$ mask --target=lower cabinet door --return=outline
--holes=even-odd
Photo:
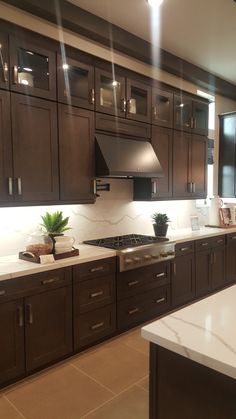
[[[226,284],[227,286],[227,281],[225,277],[225,247],[220,247],[212,250],[212,288],[213,290],[224,287]]]
[[[24,343],[24,322],[23,299],[20,299],[0,304],[0,350],[1,354],[0,359],[0,385],[18,377],[24,374],[25,368]]]
[[[74,334],[75,350],[76,350],[87,345],[92,344],[101,339],[112,334],[115,331],[116,321],[115,305],[109,305],[102,308],[83,314],[74,317]]]
[[[198,252],[196,254],[196,296],[199,297],[208,294],[211,290],[211,286],[212,256],[211,249],[207,249],[209,250]]]
[[[236,245],[233,243],[229,243],[226,247],[226,268],[225,279],[226,283],[232,283],[236,282]]]
[[[31,371],[68,354],[72,351],[72,288],[69,286],[47,291],[47,292],[31,296],[25,299],[26,342],[26,370]]]
[[[172,302],[173,306],[175,306],[186,303],[192,300],[195,296],[195,262],[194,253],[189,253],[191,254],[186,254],[176,258],[172,263],[171,288],[172,298]]]

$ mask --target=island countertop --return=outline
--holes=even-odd
[[[236,380],[236,330],[235,326],[236,312],[236,284],[213,295],[151,323],[142,328],[142,336],[149,341],[162,347],[192,360],[209,368],[213,369]]]

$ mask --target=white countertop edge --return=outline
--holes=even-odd
[[[213,358],[208,357],[199,352],[193,350],[181,345],[181,346],[176,342],[170,342],[169,340],[159,336],[143,328],[141,330],[141,336],[148,341],[160,346],[175,353],[198,363],[202,365],[215,370],[236,380],[236,369],[226,362],[222,362]]]

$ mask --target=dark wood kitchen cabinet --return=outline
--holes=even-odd
[[[116,286],[115,282],[116,258],[108,258],[92,262],[84,263],[73,267],[73,282],[74,286],[73,301],[73,317],[74,339],[74,349],[78,350],[83,347],[93,344],[114,334],[116,326]]]
[[[0,148],[0,202],[9,202],[13,201],[13,177],[12,154],[12,148],[11,127],[10,104],[10,93],[6,91],[0,91]]]
[[[199,297],[205,295],[214,290],[224,287],[224,285],[227,285],[225,278],[225,235],[221,236],[218,236],[214,238],[209,238],[203,239],[196,241],[196,296]]]
[[[185,197],[189,199],[194,198],[205,198],[207,193],[207,138],[202,136],[194,135],[180,131],[174,131],[173,146],[173,196],[177,198],[181,198]]]
[[[156,178],[138,178],[134,179],[134,200],[147,201],[152,201],[164,198],[168,198],[172,197],[172,159],[173,137],[173,131],[167,128],[155,126],[152,126],[152,134],[151,141],[152,145],[161,165],[163,172],[164,177]]]
[[[94,186],[94,113],[91,111],[60,104],[58,105],[59,125],[59,145],[60,179],[60,197],[61,201],[88,203],[95,201]]]
[[[208,135],[208,103],[194,98],[194,100],[191,96],[174,94],[174,129],[182,130],[187,132],[191,132],[195,134]]]
[[[236,195],[236,171],[235,167],[236,155],[236,112],[220,115],[219,119],[220,125],[219,150],[219,196],[229,198],[232,197],[233,199]]]
[[[13,188],[14,200],[17,202],[40,202],[59,201],[58,168],[58,151],[57,128],[57,111],[55,103],[41,99],[13,93],[11,94],[12,110],[12,128],[13,150],[13,159],[14,177]]]
[[[194,242],[184,242],[176,245],[176,255],[175,259],[171,263],[171,291],[172,305],[175,307],[187,303],[191,301],[195,298],[195,261],[194,246]]]
[[[56,53],[40,46],[37,41],[31,42],[26,38],[14,36],[10,36],[10,89],[16,92],[47,99],[56,100]]]
[[[226,236],[226,266],[225,281],[230,284],[231,283],[235,283],[236,281],[236,233],[231,233]]]
[[[138,121],[150,123],[151,119],[151,88],[148,84],[126,77],[96,68],[95,71],[95,93],[96,111],[105,113]]]
[[[25,371],[25,363],[24,340],[24,306],[23,299],[21,298],[13,301],[4,302],[0,302],[0,345],[1,349],[0,366],[0,385],[23,375]],[[3,294],[4,290],[0,290],[0,295]]]
[[[3,89],[8,89],[9,87],[9,45],[8,36],[6,33],[0,32],[0,88]]]
[[[58,54],[57,59],[57,65],[58,87],[58,101],[66,104],[80,107],[93,110],[95,102],[94,77],[94,67],[80,61],[67,57],[63,60],[62,56]]]
[[[152,90],[152,124],[168,128],[172,128],[173,126],[173,92],[166,91],[158,88],[153,87]]]

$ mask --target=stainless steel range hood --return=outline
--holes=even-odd
[[[96,149],[96,176],[99,177],[130,178],[141,177],[145,178],[158,177],[163,177],[163,174],[161,166],[152,146],[148,141],[141,141],[118,137],[100,134],[96,134],[95,137],[96,141],[95,145]]]

